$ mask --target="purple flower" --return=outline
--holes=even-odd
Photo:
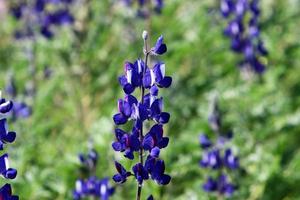
[[[113,176],[113,180],[117,183],[123,183],[128,179],[126,178],[132,175],[131,172],[127,172],[125,168],[119,163],[116,160],[115,162],[115,166],[118,172],[119,173]]]
[[[255,16],[259,16],[260,14],[260,9],[258,4],[259,2],[259,0],[252,0],[250,3],[250,8],[252,12]]]
[[[85,180],[78,179],[76,182],[75,190],[73,192],[73,199],[75,200],[79,200],[86,197],[91,196],[97,197],[101,199],[102,200],[108,200],[110,196],[114,193],[114,188],[113,188],[109,185],[109,181],[108,178],[100,179],[94,176],[93,176]]]
[[[236,37],[243,33],[244,29],[244,27],[242,23],[241,19],[236,19],[230,22],[229,23],[225,29],[224,32],[225,35],[231,37]]]
[[[259,37],[260,31],[259,32],[258,22],[258,18],[256,17],[252,17],[249,22],[249,28],[248,26],[249,38],[252,39],[256,39],[254,38]]]
[[[5,177],[7,179],[14,179],[16,177],[17,173],[17,171],[15,169],[7,167],[9,166],[8,159],[8,155],[6,154],[2,154],[4,155],[0,156],[0,172],[4,178]]]
[[[235,11],[237,16],[239,17],[243,17],[245,14],[247,10],[248,6],[248,0],[237,0],[235,6]]]
[[[170,114],[166,112],[163,112],[163,98],[157,98],[156,96],[152,95],[151,96],[151,91],[150,89],[150,93],[144,96],[144,106],[146,107],[147,111],[146,110],[149,119],[151,119],[159,124],[164,124],[168,123],[170,118]]]
[[[16,6],[11,8],[10,11],[12,15],[13,16],[17,19],[20,19],[23,15],[23,10],[25,5],[24,3],[20,3]]]
[[[172,78],[168,76],[165,76],[165,64],[161,62],[154,65],[153,69],[146,69],[143,79],[143,86],[148,89],[151,88],[150,93],[151,91],[151,95],[156,96],[157,96],[158,88],[156,87],[163,88],[167,88],[171,85],[172,81]]]
[[[35,30],[39,30],[39,34],[43,36],[48,39],[52,39],[54,35],[53,28],[55,26],[61,26],[65,24],[71,24],[75,21],[69,9],[69,4],[72,3],[72,0],[33,0],[33,2],[29,4],[30,3],[22,3],[11,8],[11,13],[17,20],[21,21],[24,26],[21,30],[16,31],[16,38],[19,39],[26,38],[30,38],[36,34],[34,34]],[[53,9],[49,10],[45,8],[50,5]]]
[[[164,44],[164,40],[163,36],[160,36],[157,41],[155,45],[151,50],[151,52],[155,55],[160,55],[164,54],[167,50],[167,47],[165,43]]]
[[[136,98],[134,96],[130,95],[126,95],[124,99],[119,99],[118,102],[118,109],[119,113],[115,114],[113,118],[116,125],[118,125],[125,124],[131,116],[133,112],[133,106],[138,104],[138,102]]]
[[[54,34],[50,29],[50,27],[46,26],[41,26],[40,30],[40,34],[46,38],[49,39],[53,38]]]
[[[171,85],[172,81],[172,78],[168,76],[165,76],[165,64],[163,63],[157,63],[153,68],[153,72],[155,79],[155,83],[158,87],[163,88],[167,88]]]
[[[75,190],[73,192],[73,199],[75,200],[79,200],[83,197],[87,195],[84,194],[88,193],[88,191],[87,186],[83,180],[77,180],[75,186]]]
[[[112,146],[115,151],[117,151],[124,152],[124,156],[132,160],[134,157],[133,153],[134,151],[138,151],[140,148],[140,142],[138,138],[138,135],[133,133],[131,134],[129,134],[120,129],[116,129],[115,132],[116,137],[117,141],[113,142]]]
[[[239,54],[243,54],[244,57],[239,63],[240,68],[243,69],[249,70],[258,74],[262,74],[265,70],[265,65],[261,63],[260,58],[262,56],[267,56],[267,50],[262,44],[260,36],[259,19],[260,13],[259,4],[258,6],[259,0],[221,0],[221,12],[223,16],[229,20],[228,24],[224,31],[224,34],[231,39],[231,49],[235,52]]]
[[[209,176],[206,181],[203,185],[202,188],[203,186],[204,191],[209,192],[217,192],[222,195],[229,196],[231,196],[233,193],[235,189],[235,186],[228,182],[228,178],[223,174],[221,174],[216,180]]]
[[[143,183],[143,180],[147,180],[149,177],[148,172],[141,163],[138,163],[132,167],[132,171],[134,172],[134,175],[136,179],[140,185]]]
[[[135,63],[125,62],[124,67],[124,75],[120,76],[119,78],[119,82],[123,89],[126,94],[130,94],[134,91],[136,87],[140,87],[142,84],[142,76],[144,71],[145,65],[143,61],[139,59],[134,62]]]
[[[207,148],[211,147],[212,143],[211,142],[207,136],[208,135],[202,134],[199,136],[199,141],[201,146],[203,149],[207,149]]]
[[[78,154],[80,155],[78,156],[80,161],[83,166],[91,170],[95,169],[97,165],[98,159],[98,153],[95,151],[97,150],[91,149],[88,153],[87,155],[82,154]]]
[[[98,182],[96,189],[97,187],[96,193],[98,193],[101,198],[101,200],[108,200],[110,196],[114,193],[114,188],[110,187],[109,184],[109,179],[107,178],[105,178]]]
[[[6,184],[0,188],[0,200],[19,200],[19,197],[14,195],[12,195],[12,191],[11,186],[10,184]]]
[[[232,149],[227,149],[225,150],[224,161],[224,165],[231,169],[235,169],[239,168],[239,161],[238,157],[234,156],[234,155],[231,150]]]
[[[151,195],[146,199],[149,200],[154,200],[153,196]]]
[[[108,200],[110,196],[114,193],[114,188],[109,185],[109,182],[108,178],[99,179],[99,178],[95,176],[95,173],[98,161],[98,154],[95,149],[90,149],[87,155],[81,154],[79,155],[79,159],[82,166],[88,173],[88,177],[87,177],[83,179],[82,178],[77,180],[75,184],[75,188],[73,191],[73,199],[75,200],[79,200],[90,196],[104,200]]]
[[[215,133],[216,137],[214,141],[210,139],[207,135],[203,134],[199,135],[199,140],[201,147],[203,150],[202,154],[202,158],[199,164],[203,168],[211,169],[215,171],[219,174],[221,174],[216,180],[210,175],[205,182],[202,187],[204,191],[209,192],[218,192],[220,195],[231,196],[235,190],[235,186],[229,182],[227,176],[224,172],[225,170],[228,174],[232,170],[238,170],[240,166],[239,165],[239,158],[233,154],[232,149],[226,147],[230,141],[232,139],[233,135],[232,131],[223,132],[224,127],[222,127],[220,111],[219,110],[216,98],[212,102],[212,114],[210,114],[209,121],[212,129]]]
[[[13,119],[23,118],[27,118],[31,116],[32,112],[31,106],[30,108],[26,103],[22,102],[15,102],[14,105],[12,113],[13,117]]]
[[[146,44],[143,51],[145,55],[145,62],[138,58],[134,63],[126,62],[124,66],[124,75],[119,77],[119,82],[122,87],[126,98],[118,100],[118,113],[112,117],[116,125],[125,125],[129,122],[132,127],[131,131],[125,131],[119,128],[115,129],[116,140],[112,144],[113,149],[118,152],[124,152],[124,156],[132,161],[135,156],[134,154],[138,152],[139,162],[133,165],[132,172],[128,171],[119,163],[114,162],[118,173],[113,176],[113,180],[118,183],[123,183],[133,174],[138,184],[138,194],[140,192],[144,181],[150,178],[160,185],[165,185],[169,183],[171,179],[170,175],[165,174],[165,165],[163,160],[159,159],[160,151],[167,146],[169,142],[169,138],[164,135],[163,126],[170,121],[170,113],[164,112],[163,103],[163,98],[158,96],[160,88],[168,88],[172,82],[172,78],[165,75],[165,64],[159,61],[152,67],[148,67],[148,57],[160,55],[164,54],[167,50],[166,44],[163,41],[162,35],[157,41],[154,47],[149,50]],[[139,96],[140,100],[134,97],[133,93],[137,87],[141,93]],[[145,30],[142,36],[145,45],[149,36]],[[150,130],[146,131],[144,129],[145,122],[149,122]],[[143,156],[147,154],[147,159],[144,164]],[[139,2],[143,4],[144,0]]]
[[[65,10],[59,10],[55,12],[48,16],[49,17],[49,21],[48,23],[55,25],[59,25],[70,24],[74,22],[74,18],[73,17],[70,13],[69,10],[63,9]]]
[[[219,176],[218,181],[218,190],[220,194],[223,194],[227,196],[231,196],[233,193],[235,189],[234,185],[231,184],[228,180],[227,176],[223,174]]]
[[[156,147],[155,147],[151,149],[150,156],[155,158],[159,158],[160,150],[160,148]]]
[[[44,11],[45,6],[46,4],[46,0],[36,0],[34,3],[34,8],[36,12],[40,12]]]
[[[268,55],[268,52],[264,45],[264,43],[260,40],[259,39],[258,44],[257,48],[259,49],[257,49],[260,54],[264,56]]]
[[[0,97],[0,150],[4,150],[4,144],[11,143],[15,140],[16,136],[16,133],[12,131],[8,131],[7,120],[5,117],[7,115],[4,115],[8,113],[13,110],[13,105],[12,101],[7,101],[3,98]],[[6,179],[13,179],[15,178],[17,174],[17,170],[9,167],[8,155],[9,154],[5,153],[0,156],[0,174]],[[8,184],[6,184],[0,188],[0,200],[18,200],[18,196],[12,196],[11,186]],[[0,90],[0,94],[1,96],[1,92]]]
[[[163,0],[155,0],[154,3],[154,9],[156,13],[160,14],[162,11],[163,6],[164,8],[164,4]]]
[[[224,17],[228,17],[234,10],[234,5],[233,0],[221,0],[220,7],[221,13],[222,13]]]
[[[200,165],[205,168],[207,168],[209,167],[213,169],[218,169],[222,167],[222,160],[220,155],[220,151],[218,150],[214,150],[210,151],[203,153],[202,160],[200,161]]]
[[[3,98],[0,98],[0,113],[3,114],[8,113],[13,107],[13,102],[11,101],[7,101]]]
[[[7,119],[5,118],[1,119],[0,120],[0,150],[3,150],[3,145],[7,143],[11,143],[14,142],[14,141],[16,137],[16,133],[12,131],[8,131],[7,128]]]
[[[171,177],[163,172],[165,172],[165,166],[164,161],[151,156],[152,155],[148,156],[146,161],[145,163],[145,167],[150,174],[151,179],[152,179],[157,183],[160,185],[165,185],[170,183]]]
[[[168,145],[169,141],[169,138],[167,137],[163,137],[163,129],[162,125],[156,124],[155,124],[145,136],[143,142],[143,148],[146,150],[151,150],[155,147],[158,147],[159,149],[164,148]]]
[[[217,181],[215,181],[212,177],[208,177],[207,181],[205,181],[207,182],[203,184],[203,189],[207,192],[213,192],[217,190],[218,186]]]

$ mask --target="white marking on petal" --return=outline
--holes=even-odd
[[[152,95],[150,95],[150,107],[152,104],[156,99],[156,97]]]
[[[142,71],[141,60],[140,59],[137,61],[138,65],[138,73],[141,73]]]
[[[75,187],[77,192],[82,192],[82,181],[78,180],[77,179]]]
[[[93,182],[92,184],[89,180],[87,183],[87,188],[89,189],[93,189]]]
[[[105,184],[101,184],[100,189],[100,193],[103,195],[105,195],[107,191],[107,188]]]
[[[6,171],[9,167],[9,165],[8,156],[6,156],[4,157],[4,161],[6,169]]]
[[[228,12],[229,11],[229,7],[227,3],[224,1],[222,1],[221,4],[221,10],[225,12]]]
[[[210,158],[210,163],[211,165],[215,165],[217,162],[215,156],[211,157]]]
[[[128,83],[132,84],[131,83],[132,75],[132,70],[131,69],[127,69],[126,74],[127,79]]]
[[[236,5],[236,11],[238,14],[242,14],[244,12],[245,6],[243,1],[239,1]]]
[[[155,82],[155,75],[153,70],[151,68],[150,70],[151,82],[151,87]]]
[[[162,63],[160,65],[160,69],[163,79],[165,76],[165,65],[166,64]]]
[[[234,163],[234,156],[231,154],[228,158],[228,162],[230,163]]]
[[[238,34],[239,30],[239,27],[237,22],[234,22],[232,25],[231,30],[232,28],[232,32],[234,35]]]
[[[135,104],[133,104],[133,108],[132,117],[134,119],[138,119],[139,115],[139,110],[137,105]]]

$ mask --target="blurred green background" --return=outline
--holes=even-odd
[[[162,157],[166,163],[166,170],[173,178],[169,185],[162,187],[148,181],[143,188],[143,200],[151,193],[159,200],[216,199],[202,191],[201,186],[208,172],[197,165],[201,157],[201,150],[198,143],[198,136],[202,131],[212,135],[207,120],[210,98],[217,93],[226,126],[231,127],[235,134],[232,144],[239,155],[242,169],[237,173],[239,189],[231,199],[294,200],[300,199],[300,27],[300,0],[261,0],[262,16],[260,20],[262,37],[269,52],[268,58],[264,60],[268,67],[266,72],[261,78],[255,77],[250,80],[244,80],[235,64],[240,58],[229,50],[229,40],[222,35],[226,22],[220,17],[218,0],[166,0],[162,15],[152,15],[151,22],[136,18],[134,9],[125,7],[116,1],[102,0],[83,0],[84,6],[75,5],[73,9],[76,21],[74,26],[59,28],[51,41],[38,36],[34,48],[35,54],[37,93],[34,99],[25,98],[22,94],[28,81],[33,79],[28,72],[28,60],[24,50],[28,42],[14,40],[13,33],[19,23],[4,10],[10,1],[2,0],[0,16],[0,89],[5,88],[9,73],[13,73],[19,93],[18,99],[25,101],[33,107],[33,113],[30,118],[9,122],[10,129],[17,132],[17,141],[5,150],[10,154],[11,166],[18,169],[18,177],[11,182],[15,193],[25,200],[61,200],[72,199],[72,193],[78,174],[79,162],[77,158],[78,153],[87,151],[90,139],[101,156],[97,171],[99,177],[111,176],[116,172],[113,161],[117,159],[129,166],[133,163],[123,158],[122,154],[113,152],[111,144],[114,139],[112,115],[117,112],[117,99],[123,96],[122,88],[118,84],[117,78],[123,71],[123,64],[125,60],[133,61],[142,55],[142,31],[148,29],[152,44],[159,35],[163,34],[169,51],[161,58],[166,64],[166,73],[174,78],[172,88],[162,91],[165,101],[165,110],[171,113],[171,119],[165,131],[170,138],[170,145],[162,151]],[[134,199],[136,186],[134,179],[129,179],[126,184],[117,187],[116,194],[110,199]],[[53,72],[50,79],[43,78],[43,69],[47,64]]]

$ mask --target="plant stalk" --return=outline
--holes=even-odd
[[[143,72],[142,73],[144,77],[145,69],[147,66],[149,54],[148,49],[148,48],[146,40],[144,46],[146,54],[145,57],[145,68],[143,68]],[[138,183],[137,187],[136,200],[140,200],[141,198],[142,188],[142,184],[140,184]],[[139,162],[143,165],[144,165],[143,156],[143,150],[142,146],[140,146],[139,155]],[[142,144],[144,136],[143,133],[143,123],[142,123],[140,132],[139,133],[140,144]],[[142,85],[141,88],[141,104],[145,103],[144,102],[144,97],[145,89]]]

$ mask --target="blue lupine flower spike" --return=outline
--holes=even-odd
[[[112,177],[116,183],[122,183],[126,182],[128,177],[133,175],[138,183],[138,188],[136,198],[138,200],[141,198],[141,192],[144,181],[151,179],[160,185],[167,185],[171,180],[171,176],[165,173],[165,164],[163,160],[159,158],[161,149],[166,148],[169,142],[169,138],[165,136],[163,129],[164,125],[169,122],[170,114],[163,111],[163,98],[159,96],[159,88],[169,88],[172,82],[172,77],[164,75],[166,66],[164,62],[159,61],[150,67],[148,61],[148,57],[162,55],[168,51],[163,36],[159,37],[154,47],[148,49],[147,44],[148,34],[145,30],[142,35],[144,42],[144,47],[143,52],[145,55],[145,60],[138,59],[134,62],[125,62],[124,69],[124,75],[119,77],[119,82],[124,92],[124,98],[118,100],[118,112],[112,117],[117,126],[127,124],[130,120],[134,126],[129,130],[124,130],[119,127],[115,129],[115,134],[116,140],[112,143],[112,147],[115,151],[123,153],[125,157],[131,160],[137,155],[140,161],[132,166],[132,171],[128,171],[118,162],[114,162],[118,173]],[[133,96],[133,93],[137,88],[141,91],[140,100]],[[151,128],[147,131],[143,130],[144,123],[150,122]]]
[[[33,0],[26,4],[26,1],[15,5],[12,5],[11,9],[11,13],[18,21],[22,21],[25,26],[15,32],[15,37],[18,39],[31,38],[36,35],[34,30],[38,30],[39,34],[47,39],[50,39],[54,37],[54,31],[55,27],[61,26],[67,24],[71,24],[74,22],[74,18],[70,10],[70,4],[74,1],[70,0],[57,0],[53,1],[45,0]],[[50,5],[52,9],[48,9]]]
[[[88,176],[84,178],[79,179],[76,181],[75,188],[73,191],[73,199],[75,200],[79,200],[84,199],[87,197],[92,197],[103,200],[109,200],[110,196],[112,196],[114,192],[114,188],[110,186],[109,181],[107,177],[100,179],[95,175],[95,170],[97,166],[98,160],[98,154],[95,149],[90,149],[87,155],[83,154],[79,154],[79,160],[83,168],[87,170],[88,172]]]
[[[16,133],[13,131],[9,131],[8,129],[6,115],[7,114],[13,110],[13,105],[12,101],[8,101],[1,97],[1,90],[0,92],[0,150],[3,150],[5,144],[14,142],[16,137]],[[5,153],[1,155],[0,156],[0,173],[4,179],[13,179],[15,178],[17,174],[17,170],[9,167],[9,162],[8,155],[9,154]],[[0,200],[19,200],[18,196],[12,195],[12,191],[11,186],[10,184],[4,184],[0,189]]]
[[[199,142],[202,149],[202,158],[199,163],[202,168],[209,169],[215,171],[213,174],[215,176],[210,175],[207,177],[206,182],[203,183],[202,187],[204,191],[214,193],[219,193],[217,195],[232,196],[237,187],[230,181],[232,181],[229,175],[230,171],[234,170],[238,170],[240,166],[239,163],[239,159],[234,153],[232,149],[228,145],[229,141],[232,139],[233,135],[232,131],[224,132],[222,127],[220,111],[219,110],[216,99],[212,103],[212,113],[210,114],[209,121],[212,129],[215,134],[215,140],[210,139],[210,137],[204,133],[199,136]]]
[[[260,35],[259,18],[261,12],[259,6],[259,0],[221,0],[220,7],[221,12],[224,18],[225,18],[229,21],[227,26],[224,30],[225,36],[229,37],[231,41],[231,48],[233,52],[243,55],[242,59],[238,64],[242,71],[243,72],[253,72],[258,74],[262,74],[265,70],[266,67],[261,58],[267,56],[268,52],[263,43]]]

